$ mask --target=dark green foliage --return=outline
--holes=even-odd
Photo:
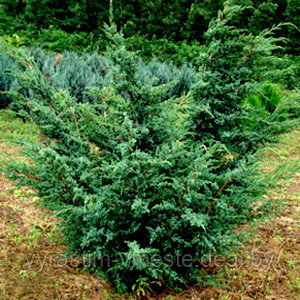
[[[55,29],[54,27],[50,27],[46,29],[43,29],[39,32],[29,32],[31,31],[20,32],[24,44],[31,47],[33,46],[38,47],[42,46],[44,49],[60,53],[64,51],[75,51],[79,52],[86,51],[94,51],[101,47],[103,51],[104,47],[99,40],[93,33],[82,32],[78,32],[71,34],[67,32],[60,29]]]
[[[287,34],[288,40],[289,38],[291,52],[295,54],[296,56],[299,55],[300,40],[299,36],[300,28],[300,1],[298,0],[287,0],[286,11],[282,14],[286,17],[287,21],[288,21],[295,25],[296,26],[290,26],[286,29],[287,31],[286,36]]]
[[[273,1],[269,1],[265,2],[261,2],[255,10],[249,22],[249,25],[252,30],[255,34],[259,34],[260,31],[265,28],[270,28],[278,23],[279,22],[274,22],[276,19],[276,14],[278,6],[277,4],[272,2]]]
[[[210,20],[222,6],[222,0],[216,1],[191,1],[185,0],[165,2],[161,0],[157,1],[132,1],[115,0],[113,3],[113,19],[119,28],[124,28],[124,32],[126,36],[134,36],[137,32],[150,38],[154,36],[158,38],[168,37],[173,40],[181,40],[186,39],[201,38]],[[2,13],[2,20],[0,29],[8,35],[26,28],[27,23],[31,24],[30,31],[37,33],[41,30],[50,30],[55,34],[55,30],[61,29],[67,33],[92,32],[96,36],[100,36],[102,30],[99,30],[108,19],[109,13],[109,1],[102,2],[69,0],[65,2],[44,0],[40,1],[35,0],[27,1],[22,1],[5,0],[1,7]]]
[[[150,58],[156,57],[161,60],[166,61],[170,61],[179,65],[189,62],[196,66],[197,63],[197,59],[200,54],[206,51],[206,47],[202,45],[195,41],[188,42],[184,41],[177,43],[171,41],[165,38],[158,39],[154,38],[150,40],[143,36],[134,36],[126,39],[125,42],[129,50],[134,51],[138,50],[143,59],[148,61],[152,59]]]
[[[250,133],[242,124],[249,116],[243,105],[243,100],[257,89],[261,78],[274,78],[282,72],[281,60],[274,56],[273,52],[281,47],[275,45],[279,40],[271,36],[276,27],[271,30],[266,30],[255,36],[248,31],[236,27],[236,19],[249,7],[239,6],[226,6],[216,20],[212,21],[207,32],[208,51],[201,56],[202,67],[198,82],[192,89],[192,95],[195,101],[195,106],[192,111],[192,123],[196,141],[204,141],[217,140],[223,143],[234,153],[244,155],[253,151],[273,135],[270,130],[270,137],[265,131],[263,135],[258,135],[256,131]]]
[[[36,0],[24,1],[6,0],[0,2],[0,35],[12,36],[14,34],[18,34],[26,46],[40,46],[51,51],[60,52],[65,50],[74,51],[86,51],[105,50],[107,42],[102,30],[104,23],[109,21],[109,1],[92,1],[88,0],[82,1],[71,0],[63,1]],[[217,16],[217,12],[223,7],[225,0],[179,0],[165,1],[161,0],[153,1],[114,0],[112,12],[114,21],[128,39],[128,45],[142,50],[144,55],[168,57],[175,56],[176,61],[181,62],[186,56],[193,61],[193,53],[197,53],[197,42],[203,44],[205,40],[204,35],[210,21]],[[278,35],[288,38],[287,49],[290,53],[296,54],[299,49],[299,0],[261,0],[257,1],[245,0],[236,0],[236,4],[242,3],[250,7],[236,18],[237,23],[240,28],[248,28],[252,33],[256,34],[279,23],[291,22],[296,25],[282,28]],[[166,45],[166,40],[170,41],[171,45]]]
[[[108,21],[107,14],[109,3],[108,1],[102,2],[96,2],[87,0],[81,2],[70,0],[62,2],[57,0],[53,1],[47,0],[43,0],[39,1],[35,0],[20,1],[6,0],[1,2],[1,20],[2,30],[10,30],[14,27],[6,26],[9,28],[4,28],[5,22],[9,25],[13,25],[17,30],[26,28],[27,23],[31,25],[31,30],[47,29],[51,26],[59,27],[64,31],[73,33],[75,31],[91,31],[97,27],[105,21]],[[102,11],[102,15],[98,13]]]

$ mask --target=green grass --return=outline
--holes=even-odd
[[[24,122],[19,118],[17,118],[16,113],[12,111],[8,110],[0,110],[0,141],[7,143],[18,143],[24,141],[38,141],[40,138],[40,134],[38,129],[36,125],[30,122]]]

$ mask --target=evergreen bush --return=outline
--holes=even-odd
[[[113,63],[108,57],[99,55],[98,52],[78,54],[74,52],[65,51],[61,54],[56,54],[52,52],[46,52],[40,48],[25,48],[26,56],[33,58],[51,85],[58,89],[66,90],[80,102],[93,102],[94,98],[86,92],[91,87],[103,87],[106,81],[111,80],[111,71]],[[180,96],[189,92],[191,86],[195,81],[196,72],[194,68],[186,64],[178,68],[173,64],[161,62],[156,59],[151,60],[150,62],[146,63],[139,59],[138,67],[138,71],[146,83],[151,81],[155,85],[166,84],[176,80],[176,84],[169,91],[169,96]],[[19,85],[17,80],[9,75],[10,71],[16,72],[18,63],[3,50],[0,52],[1,66],[1,82],[0,90],[5,91],[19,91]],[[12,104],[11,108],[21,113],[17,97]],[[7,106],[12,101],[5,96],[5,101],[2,101],[2,107]],[[29,96],[28,90],[24,90],[23,93]]]
[[[143,36],[135,35],[136,36],[128,37],[125,41],[127,46],[129,50],[134,51],[138,49],[140,53],[144,60],[150,60],[154,57],[164,61],[170,61],[177,64],[177,65],[181,65],[187,62],[194,64],[196,64],[198,56],[202,53],[206,51],[206,47],[204,45],[200,45],[198,41],[189,41],[173,42],[165,38],[158,39],[154,37],[150,40]]]
[[[15,61],[5,50],[0,43],[0,108],[4,108],[8,106],[9,105],[11,101],[9,98],[10,97],[5,94],[6,91],[19,90],[20,87],[18,83],[17,79],[9,74],[9,70],[16,71],[17,71],[17,67]]]
[[[171,287],[203,282],[206,276],[200,265],[201,260],[206,260],[212,255],[225,255],[248,236],[240,225],[249,225],[267,213],[271,203],[261,198],[268,185],[268,181],[258,174],[255,152],[259,144],[256,140],[263,141],[261,127],[255,132],[257,137],[251,145],[246,122],[236,121],[241,117],[250,117],[243,113],[243,101],[246,91],[252,90],[252,83],[261,72],[255,63],[264,61],[274,47],[269,38],[248,36],[229,23],[243,8],[239,6],[230,6],[209,26],[208,35],[211,40],[208,54],[204,55],[204,68],[192,90],[192,95],[185,93],[189,85],[182,85],[182,77],[193,83],[192,76],[176,73],[169,77],[162,74],[169,65],[160,65],[156,61],[143,68],[137,54],[126,49],[122,35],[115,32],[114,27],[107,29],[113,42],[106,55],[110,63],[110,70],[102,84],[89,88],[89,95],[95,100],[88,103],[81,102],[67,90],[58,90],[43,74],[37,65],[21,57],[27,72],[18,74],[18,78],[31,92],[30,97],[19,96],[29,111],[30,117],[40,128],[45,138],[42,142],[27,148],[33,164],[17,164],[13,161],[7,170],[13,179],[35,188],[46,206],[55,210],[60,218],[66,241],[69,245],[69,253],[85,257],[90,269],[111,279],[120,291],[156,286]],[[179,93],[175,88],[180,79]],[[251,133],[254,140],[254,128]]]
[[[266,30],[255,36],[247,30],[237,27],[236,20],[250,7],[239,5],[230,6],[230,1],[219,14],[217,19],[212,21],[206,34],[208,46],[208,51],[200,56],[201,68],[197,82],[192,89],[192,95],[194,103],[191,115],[191,121],[196,141],[208,143],[212,140],[216,140],[226,145],[233,154],[243,156],[256,151],[262,145],[275,135],[270,126],[268,132],[263,125],[260,135],[256,130],[251,132],[245,124],[251,116],[244,106],[244,100],[249,94],[257,92],[262,84],[262,80],[278,78],[283,71],[284,63],[272,53],[281,48],[277,43],[283,39],[273,37],[273,33],[279,26]]]
[[[38,0],[6,0],[1,2],[0,11],[0,36],[4,35],[11,36],[18,34],[27,46],[39,46],[55,52],[66,50],[86,51],[88,46],[89,51],[105,50],[106,40],[103,36],[102,28],[104,23],[108,21],[110,13],[114,13],[114,20],[117,24],[119,29],[123,29],[125,35],[128,39],[128,44],[139,49],[150,57],[161,55],[165,58],[176,56],[181,62],[185,58],[192,59],[198,51],[198,41],[202,44],[205,40],[204,35],[210,21],[217,16],[217,12],[223,7],[225,0],[188,0],[177,0],[167,1],[159,0],[145,4],[145,1],[139,0],[130,1],[126,0],[113,0],[114,4],[110,11],[109,5],[110,1],[95,2],[91,1],[84,2],[77,0],[60,1]],[[282,28],[278,36],[287,36],[289,45],[286,50],[296,56],[299,51],[299,0],[262,0],[256,1],[244,0],[251,8],[239,17],[238,27],[248,28],[255,34],[280,22],[286,23],[290,22],[296,25]]]

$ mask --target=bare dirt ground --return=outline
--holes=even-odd
[[[34,191],[28,188],[19,188],[0,172],[0,299],[67,299],[135,299],[132,297],[115,294],[111,285],[103,279],[82,271],[79,259],[67,260],[61,255],[67,248],[63,243],[56,225],[57,221],[48,210],[41,207]],[[233,256],[229,264],[218,260],[218,266],[209,266],[219,270],[220,287],[191,287],[179,293],[166,291],[160,295],[142,297],[146,299],[220,299],[224,300],[235,299],[300,299],[300,232],[299,228],[300,212],[300,172],[291,179],[285,181],[283,185],[271,191],[267,197],[282,198],[285,204],[282,210],[270,219],[266,220],[260,225],[254,238],[242,248],[240,254]],[[266,172],[272,167],[272,163],[278,161],[296,161],[300,155],[300,131],[296,130],[282,136],[281,141],[276,147],[276,151],[266,151],[262,156],[262,160],[270,166],[264,166]],[[18,158],[17,147],[1,140],[0,135],[0,161],[10,157]]]

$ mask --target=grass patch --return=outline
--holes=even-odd
[[[11,144],[12,143],[18,143],[24,141],[38,141],[40,138],[40,133],[36,125],[30,122],[25,122],[21,120],[21,119],[17,117],[15,112],[8,110],[0,110],[0,141]]]

